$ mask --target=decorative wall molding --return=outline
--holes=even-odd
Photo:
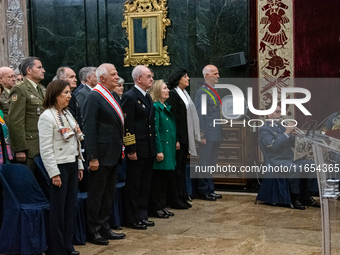
[[[281,88],[286,87],[294,87],[294,42],[293,19],[293,0],[258,0],[257,9],[258,53],[258,62],[259,92],[259,105],[261,110],[266,109],[267,106],[272,104],[272,88],[278,88],[278,99],[280,102]],[[287,118],[294,119],[294,108],[291,104],[287,110]],[[292,98],[293,94],[288,96]]]
[[[26,0],[4,0],[0,6],[1,10],[1,14],[0,22],[6,25],[1,25],[1,46],[0,52],[4,55],[0,60],[0,66],[9,66],[15,70],[18,70],[18,67],[22,60],[23,59],[28,56],[28,44],[27,25]]]

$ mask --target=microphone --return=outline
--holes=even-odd
[[[314,126],[313,132],[313,136],[311,137],[314,137],[314,134],[318,127],[322,125],[328,121],[331,117],[336,116],[340,114],[340,111],[335,112],[337,113],[333,113],[326,118],[315,127]],[[321,134],[321,131],[320,132]]]

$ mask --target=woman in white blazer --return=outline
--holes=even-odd
[[[80,253],[75,251],[72,243],[74,231],[74,225],[76,213],[77,191],[78,179],[81,180],[83,176],[83,166],[80,142],[84,137],[77,123],[71,114],[67,109],[68,104],[71,98],[70,86],[68,82],[58,80],[52,82],[48,85],[43,103],[45,110],[40,117],[38,123],[40,152],[43,163],[52,181],[51,190],[49,221],[48,254],[56,254],[75,255]]]

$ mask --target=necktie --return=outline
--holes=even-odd
[[[37,88],[37,90],[39,94],[43,99],[44,97],[43,92],[41,88],[41,85],[38,85]]]

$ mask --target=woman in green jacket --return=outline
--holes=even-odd
[[[176,126],[174,117],[170,110],[171,106],[164,102],[169,96],[169,90],[163,80],[156,80],[149,92],[154,102],[155,116],[155,130],[157,154],[153,167],[154,168],[151,187],[149,207],[150,216],[161,218],[168,218],[175,215],[173,213],[168,211],[166,207],[166,196],[168,177],[169,171],[174,171],[176,164]]]

